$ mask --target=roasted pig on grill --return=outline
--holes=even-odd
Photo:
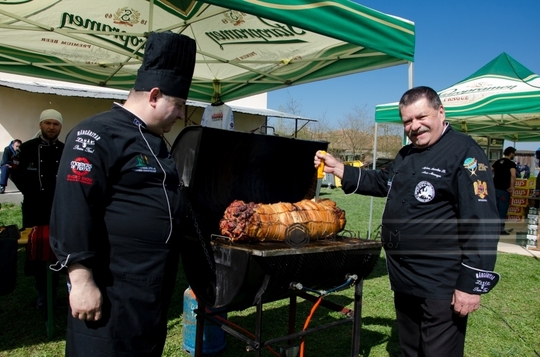
[[[234,242],[265,241],[263,240],[284,241],[287,237],[287,230],[295,224],[299,224],[306,228],[311,239],[329,238],[344,229],[346,221],[345,212],[338,207],[335,202],[327,199],[316,202],[307,199],[296,203],[257,204],[252,202],[248,203],[236,199],[225,211],[224,215],[220,222],[221,235],[228,237]]]

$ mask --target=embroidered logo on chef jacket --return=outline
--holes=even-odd
[[[488,184],[484,181],[477,180],[477,181],[473,183],[475,195],[479,197],[481,199],[478,201],[488,201],[484,199],[488,194],[487,185]]]
[[[139,154],[136,158],[136,167],[132,169],[132,171],[137,172],[156,173],[156,170],[157,171],[155,167],[150,166],[147,155]]]
[[[425,175],[429,175],[437,178],[437,179],[442,177],[445,173],[446,175],[446,169],[443,169],[434,167],[430,167],[424,166],[426,167],[422,167],[422,171],[421,173]]]
[[[35,166],[33,162],[30,162],[27,167],[26,169],[29,171],[37,171],[37,167]]]
[[[91,147],[95,145],[95,141],[92,139],[88,139],[80,137],[77,137],[75,141],[78,143],[73,148],[74,150],[83,151],[89,153],[94,153],[94,149],[95,148]]]
[[[435,189],[433,185],[429,182],[427,181],[420,181],[416,186],[414,194],[416,199],[421,202],[428,202],[432,201],[435,196]]]
[[[67,174],[67,181],[75,182],[79,182],[85,184],[93,184],[93,179],[89,177],[85,177],[92,171],[92,165],[87,158],[83,157],[79,157],[70,162],[70,166],[73,174]]]
[[[476,275],[475,287],[473,289],[474,292],[481,293],[486,293],[490,291],[498,282],[500,278],[500,276],[498,273],[485,271],[478,271]]]
[[[75,150],[82,151],[93,154],[94,150],[93,146],[102,138],[97,134],[90,130],[85,129],[77,131],[77,136],[76,140],[77,144],[72,148]]]
[[[463,166],[471,173],[471,177],[472,175],[476,175],[476,172],[478,168],[478,163],[476,159],[474,158],[468,158],[464,160]]]

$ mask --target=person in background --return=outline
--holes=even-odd
[[[61,113],[53,109],[47,109],[41,113],[39,123],[40,135],[20,145],[19,164],[17,168],[12,171],[12,180],[23,195],[22,208],[22,220],[23,228],[32,228],[36,226],[49,226],[52,205],[55,192],[56,180],[59,162],[65,145],[57,139],[62,129],[63,119]],[[43,261],[25,259],[25,275],[35,277],[35,287],[38,293],[37,308],[42,309],[46,303],[46,284],[47,262]],[[53,295],[55,296],[59,281],[59,274],[53,271]]]
[[[522,174],[523,167],[519,161],[516,164],[516,177],[519,178],[521,177],[521,172]]]
[[[481,294],[489,292],[499,280],[499,275],[494,272],[498,239],[498,218],[492,178],[487,157],[484,152],[471,137],[455,131],[445,120],[445,110],[439,97],[433,89],[421,86],[411,89],[404,93],[399,102],[399,112],[406,133],[412,144],[404,146],[386,170],[372,170],[344,165],[331,155],[317,151],[313,162],[317,168],[324,159],[324,171],[340,177],[345,194],[355,193],[387,198],[382,219],[382,240],[386,255],[390,284],[393,291],[399,340],[402,356],[463,356],[468,316],[480,307]]]
[[[521,178],[526,179],[530,178],[531,173],[530,170],[530,166],[529,168],[528,164],[524,164],[523,167],[523,177]]]
[[[5,147],[0,165],[0,194],[4,193],[7,186],[11,171],[14,166],[18,165],[18,160],[19,148],[22,143],[21,139],[13,139],[9,145]]]
[[[115,356],[146,357],[161,356],[167,333],[167,313],[173,293],[179,262],[182,221],[185,216],[178,173],[175,162],[170,155],[162,135],[170,131],[176,120],[184,118],[186,101],[194,72],[196,51],[195,41],[187,36],[169,32],[153,33],[148,36],[142,64],[138,71],[134,85],[124,105],[115,104],[111,110],[91,117],[76,125],[66,138],[68,147],[61,160],[51,222],[51,246],[59,260],[56,269],[67,269],[69,284],[69,307],[65,355],[81,357]]]
[[[503,153],[503,158],[499,159],[492,165],[493,177],[496,193],[497,208],[499,213],[500,223],[500,235],[506,235],[510,234],[505,229],[506,218],[510,204],[511,197],[514,190],[516,179],[516,165],[512,160],[514,159],[516,150],[514,147],[508,146]]]

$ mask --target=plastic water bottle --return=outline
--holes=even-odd
[[[196,338],[196,314],[194,310],[198,308],[198,303],[195,294],[189,286],[184,292],[183,313],[183,341],[182,346],[184,350],[192,356],[195,356]],[[210,356],[218,353],[225,349],[226,345],[225,332],[219,326],[214,324],[209,321],[205,321],[204,325],[203,340],[203,355]],[[226,319],[227,317],[227,313],[216,315]]]

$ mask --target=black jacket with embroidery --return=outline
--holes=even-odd
[[[68,134],[64,153],[60,165],[51,221],[50,242],[59,262],[55,269],[80,263],[92,270],[94,280],[104,296],[103,319],[94,323],[86,323],[69,317],[66,339],[66,356],[161,356],[166,334],[167,312],[174,286],[179,262],[180,230],[182,213],[178,172],[162,138],[149,132],[139,118],[122,107],[115,105],[111,111],[99,114],[81,122]]]
[[[51,144],[40,137],[25,142],[20,145],[19,164],[11,173],[11,179],[24,196],[22,204],[23,227],[28,228],[40,225],[48,225],[54,196],[58,169],[61,156],[64,148],[64,144],[58,140]]]
[[[391,165],[385,170],[367,170],[346,166],[342,184],[343,191],[387,198],[382,220],[382,239],[386,254],[391,287],[395,291],[420,297],[438,299],[450,299],[455,289],[476,294],[488,292],[498,281],[498,274],[492,272],[495,264],[497,245],[499,237],[498,218],[491,169],[486,155],[473,139],[463,134],[454,132],[449,125],[442,137],[431,148],[417,149],[410,144],[402,148]]]

